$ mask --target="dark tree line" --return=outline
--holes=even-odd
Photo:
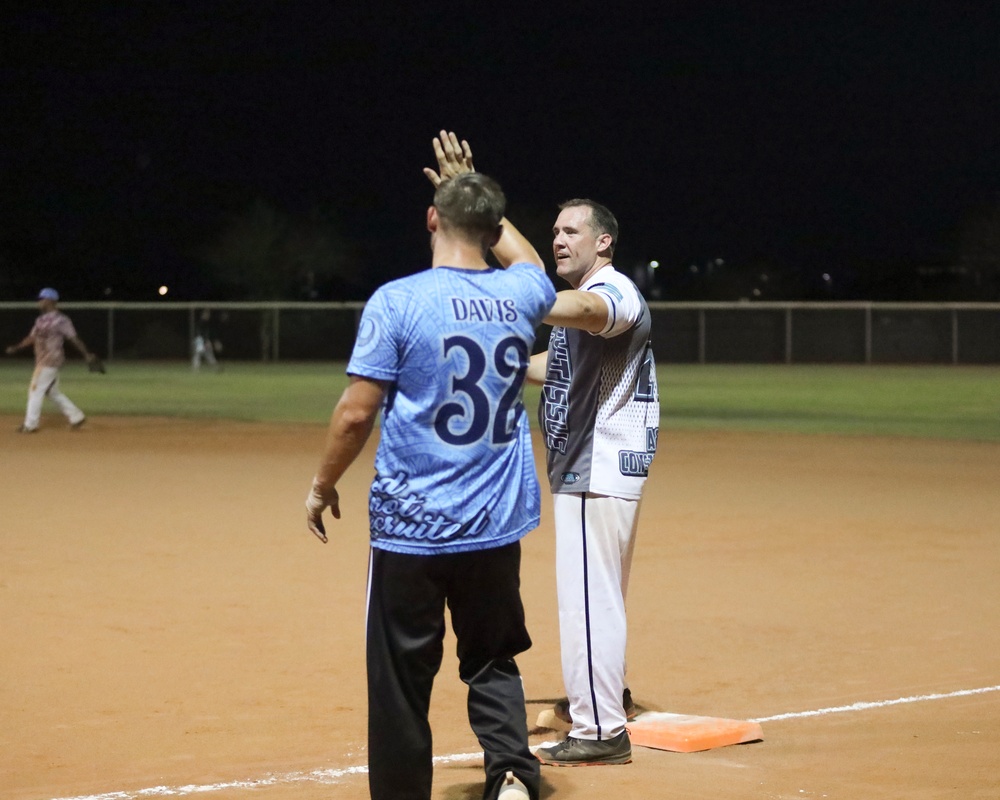
[[[35,227],[8,219],[0,221],[0,300],[31,299],[42,285],[57,285],[66,297],[82,300],[151,300],[160,284],[170,287],[167,300],[363,300],[390,276],[379,273],[380,258],[366,251],[366,243],[349,235],[342,219],[333,211],[319,207],[298,211],[260,197],[225,204],[225,210],[210,215],[173,217],[90,214],[69,207]],[[1000,204],[972,212],[955,233],[949,250],[932,259],[874,258],[827,266],[777,263],[764,255],[745,260],[718,258],[713,254],[661,263],[651,271],[647,254],[636,251],[626,232],[615,263],[634,278],[649,298],[667,300],[774,301],[859,300],[884,301],[1000,301]],[[541,253],[555,279],[551,250],[552,209],[513,205],[508,214]]]

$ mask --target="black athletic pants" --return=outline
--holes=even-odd
[[[428,717],[432,686],[442,660],[446,602],[456,637],[460,679],[468,685],[468,717],[485,755],[486,784],[483,797],[489,800],[496,797],[506,771],[513,770],[534,799],[538,797],[539,761],[529,752],[523,685],[513,657],[530,647],[519,590],[520,543],[469,553],[421,556],[403,555],[372,548],[367,633],[369,783],[372,800],[430,800],[432,780],[432,737]]]

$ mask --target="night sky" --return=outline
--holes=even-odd
[[[796,276],[807,289],[826,271],[841,285],[859,284],[866,270],[953,262],[962,223],[1000,202],[997,109],[1000,105],[1000,12],[996,3],[660,2],[641,14],[636,4],[538,4],[536,13],[510,16],[494,5],[295,2],[164,2],[45,4],[2,12],[0,299],[18,299],[56,282],[79,299],[152,299],[153,286],[170,281],[176,299],[196,299],[209,290],[194,254],[217,233],[225,214],[260,197],[294,215],[321,209],[334,217],[363,270],[362,296],[384,280],[422,268],[429,262],[424,217],[432,192],[420,168],[433,165],[430,139],[444,126],[471,140],[478,168],[501,180],[511,213],[550,262],[548,231],[560,200],[590,196],[613,208],[622,226],[618,265],[659,260],[666,275],[720,257],[733,269],[749,268]]]

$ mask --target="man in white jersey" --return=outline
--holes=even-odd
[[[618,222],[607,208],[591,200],[575,199],[562,204],[552,233],[557,272],[573,289],[561,291],[546,321],[554,326],[547,351],[533,357],[527,380],[544,385],[538,413],[547,448],[547,467],[555,514],[557,583],[563,675],[569,705],[555,710],[573,723],[565,741],[536,752],[543,764],[567,766],[629,763],[632,754],[625,722],[635,712],[625,675],[626,633],[625,603],[643,486],[658,442],[659,408],[654,361],[650,344],[650,311],[634,283],[611,265],[618,234]]]
[[[443,133],[434,143],[441,173],[425,170],[437,188],[426,222],[431,235],[432,268],[383,285],[366,304],[347,371],[352,379],[332,414],[325,452],[306,503],[308,529],[324,542],[328,541],[321,514],[328,506],[336,519],[340,516],[337,482],[362,449],[382,409],[380,437],[369,500],[370,550],[367,633],[369,786],[373,800],[430,800],[432,780],[432,742],[428,716],[433,680],[440,666],[447,604],[456,636],[460,678],[468,685],[468,718],[484,752],[484,800],[538,800],[540,764],[529,749],[523,687],[514,657],[530,646],[519,589],[520,539],[539,523],[540,496],[521,391],[536,330],[556,295],[535,249],[519,234],[502,226],[505,199],[497,183],[479,173],[451,177],[444,145],[454,159],[454,137]],[[490,268],[484,257],[492,245],[504,269]]]
[[[67,419],[72,429],[79,429],[85,421],[85,414],[59,389],[59,372],[65,361],[64,342],[69,341],[89,363],[98,359],[78,336],[71,320],[56,308],[60,295],[54,288],[43,288],[37,297],[40,313],[28,335],[21,341],[6,348],[6,353],[10,355],[22,349],[34,346],[35,366],[30,385],[24,423],[16,430],[21,433],[35,433],[39,427],[43,400],[47,396],[55,403]]]

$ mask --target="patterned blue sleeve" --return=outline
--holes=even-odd
[[[390,292],[385,286],[376,291],[364,307],[351,357],[347,369],[347,374],[378,380],[393,382],[397,380],[400,366],[399,362],[396,330],[398,317],[390,302]]]

